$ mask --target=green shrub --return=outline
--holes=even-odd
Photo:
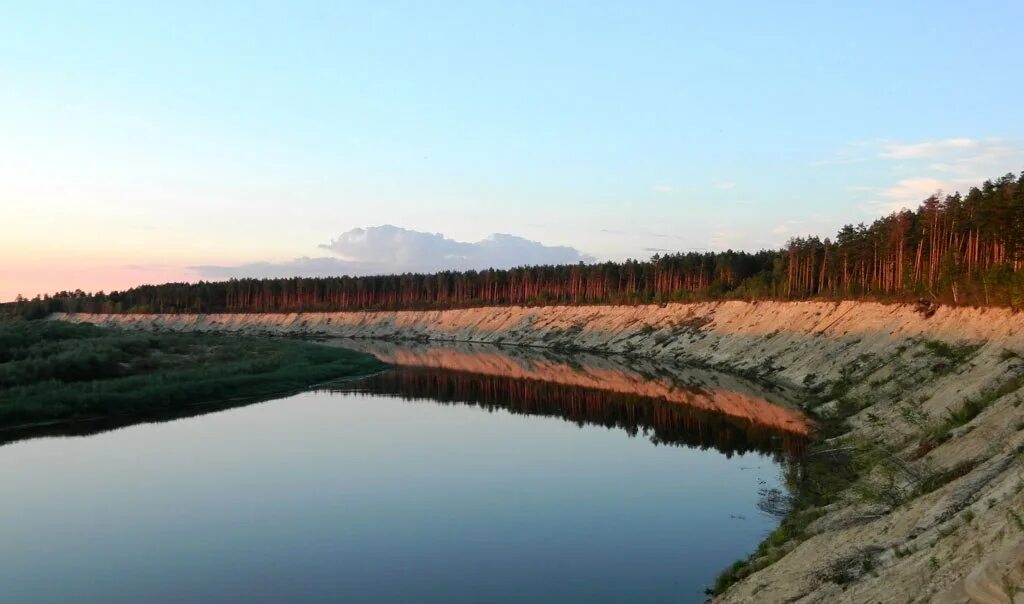
[[[0,323],[0,426],[122,414],[223,400],[259,397],[297,390],[323,381],[373,372],[384,365],[369,355],[301,341],[206,333],[178,333],[152,334],[105,329],[90,325],[51,321]]]

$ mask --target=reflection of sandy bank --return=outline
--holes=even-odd
[[[689,368],[672,371],[641,361],[636,362],[584,353],[568,354],[480,345],[398,344],[390,342],[365,340],[335,340],[336,345],[371,353],[385,361],[396,365],[439,368],[480,374],[542,381],[656,398],[751,421],[768,427],[806,435],[810,430],[810,422],[802,413],[770,402],[763,393],[753,392],[748,384],[741,385],[733,378],[716,373]]]

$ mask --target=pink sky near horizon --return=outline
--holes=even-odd
[[[938,2],[925,11],[909,3],[850,3],[825,10],[800,3],[755,3],[739,18],[727,3],[560,6],[507,4],[469,9],[461,3],[356,3],[343,9],[276,3],[168,3],[97,8],[91,3],[62,3],[60,10],[34,1],[6,5],[0,29],[0,302],[65,290],[107,291],[171,281],[263,276],[259,265],[273,264],[281,275],[305,268],[323,274],[356,274],[332,241],[361,229],[389,224],[413,231],[399,254],[393,241],[357,248],[361,268],[382,271],[437,265],[457,251],[497,233],[525,238],[533,248],[504,247],[513,264],[547,258],[537,246],[572,248],[588,258],[618,261],[669,252],[778,249],[794,236],[834,236],[839,228],[917,204],[937,190],[959,191],[1024,167],[1024,120],[1019,119],[1020,69],[1024,55],[1024,2],[981,12],[968,3]],[[460,243],[429,246],[436,254],[424,259],[422,235],[439,234]],[[935,40],[987,40],[988,44],[936,44]],[[999,82],[999,94],[984,86],[954,82]],[[476,253],[493,263],[493,245]]]
[[[94,260],[78,258],[68,258],[61,261],[45,260],[0,260],[0,302],[13,301],[19,294],[29,299],[38,294],[50,294],[60,291],[81,289],[88,292],[121,290],[144,284],[199,280],[198,273],[183,266],[157,265],[126,265],[113,263],[109,260]]]

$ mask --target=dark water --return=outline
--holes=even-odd
[[[663,374],[598,357],[527,356],[477,349],[374,349],[382,357],[433,368],[400,368],[344,387],[159,423],[145,423],[86,436],[37,438],[0,446],[0,600],[7,602],[281,602],[698,602],[721,568],[750,552],[778,521],[758,510],[759,490],[779,486],[781,465],[802,446],[801,432],[767,394],[727,377],[677,370]],[[751,409],[769,419],[763,424],[749,418]]]

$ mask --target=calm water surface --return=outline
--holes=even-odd
[[[145,423],[87,436],[35,438],[0,446],[0,600],[15,602],[341,601],[346,602],[698,602],[719,570],[750,552],[778,521],[758,511],[759,489],[780,486],[780,464],[803,442],[799,422],[746,385],[721,377],[675,371],[668,377],[607,359],[521,355],[480,349],[390,348],[372,350],[384,358],[432,368],[403,367],[333,391],[320,391],[162,423]],[[751,410],[768,418],[767,425],[750,419]]]

